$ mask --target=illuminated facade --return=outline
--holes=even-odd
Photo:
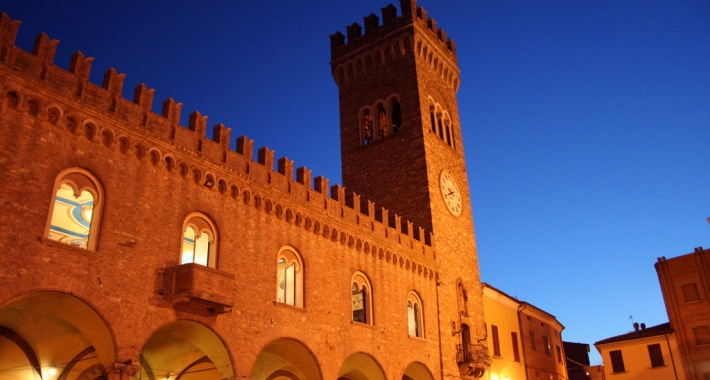
[[[681,362],[675,334],[669,323],[662,324],[646,328],[644,324],[634,323],[635,331],[595,342],[595,346],[603,359],[603,369],[605,378],[625,380],[638,379],[676,380],[686,380]]]
[[[520,301],[489,285],[483,283],[484,309],[488,331],[487,344],[492,359],[489,380],[521,380],[525,379],[567,380],[567,369],[561,333],[564,328],[554,316],[526,302]]]
[[[399,12],[392,4],[382,9],[382,20],[373,14],[365,18],[364,29],[355,23],[331,37],[332,74],[339,89],[343,186],[333,184],[265,147],[254,150],[253,141],[241,135],[232,151],[231,129],[217,123],[207,137],[207,117],[193,111],[186,127],[179,125],[182,103],[165,99],[160,115],[153,112],[153,90],[141,83],[130,100],[122,98],[124,76],[109,68],[100,86],[88,81],[93,59],[74,53],[68,71],[53,64],[58,41],[40,33],[31,53],[14,46],[19,22],[2,13],[0,21],[0,167],[4,182],[0,190],[0,251],[0,379],[183,379],[347,379],[351,380],[480,378],[490,373],[482,295],[456,95],[460,83],[455,45],[414,0],[401,0]]]

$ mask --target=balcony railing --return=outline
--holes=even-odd
[[[188,304],[206,308],[214,314],[229,312],[234,304],[234,295],[235,279],[233,275],[222,271],[196,264],[191,263],[168,268],[163,271],[163,294],[166,300],[173,304]]]
[[[464,345],[460,344],[456,346],[457,350],[457,361],[459,364],[463,364],[479,368],[483,371],[491,365],[491,358],[485,345],[481,344],[470,344]]]

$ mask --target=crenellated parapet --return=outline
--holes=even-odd
[[[136,86],[132,101],[121,97],[125,76],[112,68],[106,71],[101,87],[88,81],[93,59],[78,51],[72,56],[69,71],[54,65],[54,58],[58,42],[43,33],[38,36],[31,54],[13,45],[20,22],[12,20],[3,12],[0,21],[0,113],[20,112],[33,119],[32,125],[53,130],[113,151],[119,157],[164,170],[169,174],[208,191],[214,191],[243,207],[253,207],[281,221],[304,229],[325,239],[433,280],[438,267],[432,234],[339,185],[331,185],[327,178],[313,175],[306,167],[294,168],[294,162],[286,157],[276,159],[275,152],[266,147],[258,148],[254,161],[254,141],[244,136],[236,138],[236,150],[231,149],[231,129],[220,123],[211,127],[211,137],[207,137],[208,117],[197,111],[191,112],[187,128],[179,124],[182,104],[170,98],[163,101],[161,115],[152,112],[155,91],[144,84]]]
[[[363,18],[364,32],[362,26],[356,22],[346,27],[346,35],[339,31],[330,36],[331,44],[331,60],[332,74],[339,87],[362,75],[368,75],[368,71],[373,71],[380,67],[387,66],[388,62],[411,53],[432,67],[447,85],[457,90],[460,83],[455,44],[437,24],[433,18],[428,17],[425,8],[416,6],[416,0],[400,0],[401,14],[397,15],[397,9],[391,4],[381,9],[382,21],[373,13]]]

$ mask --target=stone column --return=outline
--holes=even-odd
[[[108,375],[108,380],[130,380],[132,376],[138,373],[141,368],[137,359],[129,359],[124,361],[118,361],[114,362],[111,368],[106,368],[105,371]]]

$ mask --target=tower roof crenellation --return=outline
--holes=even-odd
[[[401,15],[397,15],[397,9],[391,4],[381,9],[382,21],[373,13],[363,18],[364,32],[362,26],[356,22],[346,27],[346,35],[339,31],[330,36],[331,44],[331,58],[333,62],[383,37],[392,32],[406,27],[415,23],[419,25],[421,30],[425,30],[430,39],[437,42],[441,50],[447,52],[455,61],[456,57],[455,44],[437,24],[433,18],[427,17],[427,12],[422,6],[416,7],[416,0],[400,0]]]

